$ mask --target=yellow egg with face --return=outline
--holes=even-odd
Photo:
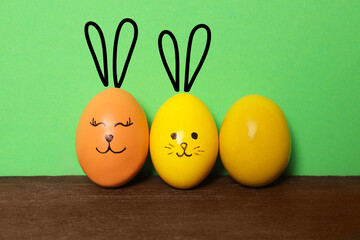
[[[151,127],[150,136],[150,151],[153,164],[160,177],[168,184],[176,188],[186,189],[194,187],[204,180],[214,166],[218,151],[218,132],[213,118],[210,112],[204,103],[196,97],[188,93],[181,93],[172,97],[161,106],[154,119]]]
[[[257,95],[249,95],[238,100],[230,109],[226,115],[221,127],[219,139],[220,145],[220,154],[222,162],[231,177],[241,184],[253,187],[259,187],[267,185],[276,180],[284,171],[288,163],[290,152],[290,135],[288,125],[285,116],[279,106],[271,100],[265,97]]]

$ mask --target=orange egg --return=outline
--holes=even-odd
[[[94,182],[99,185],[106,187],[117,187],[125,184],[131,180],[141,169],[147,157],[149,141],[149,130],[146,116],[141,106],[131,94],[124,90],[117,88],[109,88],[98,93],[88,104],[81,115],[77,128],[76,135],[76,152],[78,160],[85,174]]]

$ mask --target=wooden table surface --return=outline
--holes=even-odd
[[[115,189],[106,189],[93,184],[84,176],[63,176],[59,177],[0,177],[0,239],[80,239],[84,238],[99,239],[241,239],[360,239],[360,177],[283,177],[270,187],[256,189],[241,186],[228,177],[213,177],[208,179],[197,188],[190,190],[179,190],[169,187],[156,176],[143,178],[139,177],[124,187]]]

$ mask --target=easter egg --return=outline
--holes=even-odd
[[[156,115],[151,126],[150,137],[150,151],[153,164],[159,176],[168,184],[176,188],[185,189],[194,187],[204,180],[214,166],[218,151],[218,132],[213,118],[210,112],[204,103],[196,97],[188,93],[181,93],[172,97],[161,106]]]
[[[87,176],[96,184],[106,187],[117,187],[125,184],[131,180],[139,171],[142,167],[147,157],[149,140],[149,130],[146,116],[141,106],[131,94],[124,90],[117,88],[109,88],[97,94],[88,104],[81,115],[76,132],[76,154],[81,167]]]
[[[226,115],[221,127],[219,138],[220,152],[221,160],[225,168],[233,179],[239,183],[247,186],[256,187],[266,186],[276,180],[283,172],[288,164],[290,153],[290,137],[289,128],[284,114],[278,105],[268,98],[258,95],[250,95],[242,98],[235,102]]]

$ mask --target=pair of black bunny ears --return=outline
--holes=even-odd
[[[120,88],[123,82],[130,60],[137,40],[138,34],[138,29],[136,23],[132,19],[126,18],[121,21],[118,26],[115,35],[113,53],[113,71],[114,85],[116,88]],[[103,33],[101,29],[95,22],[90,21],[85,24],[85,36],[87,43],[95,64],[97,71],[104,86],[106,87],[109,85],[108,76],[107,54],[106,49],[105,39]],[[134,34],[133,38],[121,75],[119,81],[117,75],[117,50],[119,37],[121,30],[122,26],[128,22],[133,26],[134,30]],[[100,37],[103,55],[104,73],[102,71],[98,60],[90,39],[89,32],[89,27],[91,26],[95,27]]]
[[[209,50],[211,39],[211,33],[210,29],[207,25],[203,24],[199,24],[193,28],[190,34],[187,47],[186,59],[185,72],[185,80],[184,91],[189,92],[204,62],[206,57]],[[160,33],[158,40],[158,45],[160,54],[163,64],[172,84],[175,91],[178,92],[180,87],[179,76],[179,50],[177,42],[175,36],[169,30],[165,30]],[[193,38],[197,30],[201,29],[201,28],[205,29],[207,34],[207,38],[205,48],[203,54],[197,67],[196,68],[194,73],[189,82],[189,78],[190,62],[191,50]],[[170,70],[165,57],[163,49],[162,42],[164,35],[169,35],[172,41],[174,46],[175,56],[175,79]]]
[[[113,69],[114,85],[116,88],[120,88],[123,82],[138,36],[138,31],[137,24],[132,19],[126,18],[121,21],[118,26],[115,35],[113,53]],[[184,91],[189,92],[205,60],[210,46],[211,38],[211,32],[209,27],[204,24],[199,24],[192,29],[189,37],[186,56],[185,77],[185,82]],[[95,22],[90,21],[85,24],[85,35],[87,43],[95,64],[98,73],[102,82],[105,87],[109,86],[108,79],[108,75],[107,56],[105,39],[101,29]],[[173,86],[175,91],[178,92],[180,87],[179,74],[179,48],[175,36],[169,30],[165,30],[160,33],[158,40],[158,45],[160,54],[163,64]],[[128,22],[134,27],[134,35],[123,69],[122,73],[119,80],[117,80],[117,50],[119,37],[122,26]],[[192,43],[195,32],[201,28],[205,29],[207,34],[207,38],[204,51],[199,63],[193,75],[189,81],[190,60]],[[162,40],[165,35],[169,35],[173,43],[175,52],[175,78],[174,78],[168,65],[163,51]],[[91,26],[95,27],[100,37],[103,55],[104,73],[102,71],[98,60],[90,39],[89,32],[89,27]]]

